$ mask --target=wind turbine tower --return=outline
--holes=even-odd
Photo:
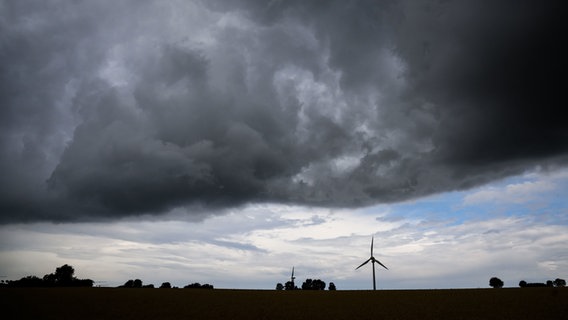
[[[381,262],[374,258],[373,253],[373,247],[374,237],[372,237],[371,248],[371,254],[370,258],[363,263],[354,270],[356,270],[360,268],[369,262],[372,262],[373,285],[373,290],[376,290],[376,286],[375,269],[375,265],[373,264],[377,263],[383,267],[388,270],[388,268],[383,264]]]

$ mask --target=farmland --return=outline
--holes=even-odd
[[[334,291],[280,291],[246,290],[152,289],[80,288],[1,288],[0,293],[0,306],[5,319],[328,319],[545,319],[562,318],[568,316],[568,288],[532,288],[429,290]]]

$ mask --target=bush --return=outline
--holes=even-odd
[[[529,287],[547,287],[547,284],[543,283],[527,283],[527,282],[523,280],[519,282],[519,286],[522,288]]]

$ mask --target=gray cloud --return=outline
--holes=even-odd
[[[128,215],[157,214],[180,208],[220,209],[256,202],[272,202],[347,207],[397,201],[444,191],[468,188],[539,166],[565,166],[568,132],[558,113],[563,99],[566,49],[559,35],[565,27],[560,2],[476,3],[461,1],[400,2],[338,1],[322,5],[303,1],[177,2],[136,2],[78,1],[71,3],[20,1],[0,4],[0,124],[0,171],[3,181],[0,191],[0,222],[56,220],[68,221],[112,219]]]

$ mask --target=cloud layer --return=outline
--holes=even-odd
[[[390,3],[373,1],[312,3],[301,1],[174,1],[122,2],[102,1],[49,2],[19,1],[0,4],[0,172],[4,180],[0,188],[0,222],[48,220],[65,221],[112,219],[129,215],[162,213],[188,208],[188,212],[229,208],[250,203],[279,203],[339,207],[351,207],[403,200],[445,191],[468,188],[535,168],[565,166],[568,132],[558,112],[565,100],[566,47],[558,34],[566,28],[559,1],[481,4],[463,1]]]

